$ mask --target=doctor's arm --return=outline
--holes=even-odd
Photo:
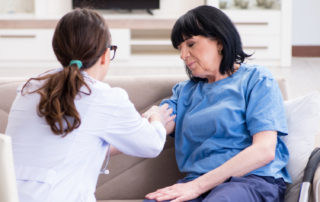
[[[232,176],[242,176],[256,169],[266,165],[274,159],[275,155],[275,150],[277,142],[277,131],[263,131],[254,135],[252,145],[251,145],[217,168],[203,175],[192,181],[185,183],[176,184],[156,191],[145,196],[149,199],[156,199],[157,201],[168,200],[172,200],[173,202],[190,200],[196,198],[202,194],[212,189],[226,180]]]
[[[163,105],[160,107],[156,106],[152,107],[142,115],[143,117],[147,118],[150,123],[154,121],[158,121],[162,123],[165,127],[167,134],[171,134],[174,130],[175,124],[176,123],[172,120],[176,117],[169,114],[172,114],[172,109],[168,109],[168,105],[166,104],[167,105]],[[110,155],[113,156],[123,153],[115,147],[111,145],[110,150]],[[161,115],[162,113],[162,117]]]
[[[175,122],[176,121],[172,120],[171,121],[167,123],[165,127],[167,135],[168,135],[174,132],[175,128]]]

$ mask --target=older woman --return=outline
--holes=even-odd
[[[167,103],[177,118],[167,126],[167,134],[173,133],[175,139],[176,159],[180,171],[186,173],[186,177],[174,185],[160,189],[147,195],[146,199],[161,201],[167,200],[176,201],[227,201],[234,202],[283,201],[286,186],[285,182],[290,182],[291,180],[285,167],[289,157],[288,151],[280,136],[287,135],[287,127],[282,97],[276,81],[268,70],[260,66],[244,64],[244,60],[250,56],[243,51],[240,37],[235,27],[228,17],[220,10],[210,6],[201,6],[191,10],[178,19],[173,28],[171,38],[174,47],[180,51],[181,58],[185,63],[190,80],[179,83],[173,88],[173,94],[171,98],[163,101],[162,104]]]

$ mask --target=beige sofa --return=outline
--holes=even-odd
[[[111,158],[108,168],[110,171],[110,175],[100,175],[96,191],[96,197],[98,201],[102,202],[117,200],[136,200],[141,201],[144,195],[161,187],[172,184],[178,179],[182,178],[183,174],[179,173],[175,162],[174,153],[174,146],[172,138],[169,136],[163,152],[157,158],[151,159],[145,159],[128,156],[120,154]],[[171,95],[171,89],[174,84],[187,78],[186,76],[136,76],[134,77],[116,76],[106,78],[106,81],[112,86],[118,86],[124,88],[128,93],[131,100],[141,113],[151,106],[158,103],[163,99]],[[16,87],[26,80],[22,78],[2,78],[0,81],[0,133],[4,133],[6,127],[8,114],[13,100],[16,94]],[[278,80],[282,92],[285,99],[287,99],[287,92],[284,84],[284,80]],[[299,193],[287,193],[297,195]]]

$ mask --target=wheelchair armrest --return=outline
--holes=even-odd
[[[320,198],[320,167],[319,165],[315,173],[313,181],[313,189],[312,191],[313,201],[318,202],[319,202]]]
[[[310,156],[306,167],[304,173],[303,181],[301,185],[300,195],[299,198],[299,202],[308,202],[310,197],[309,195],[311,190],[309,189],[315,189],[312,187],[312,183],[314,182],[315,178],[314,179],[315,174],[319,167],[318,166],[320,162],[320,148],[318,147],[314,149]],[[318,193],[318,192],[314,190],[313,193]],[[317,200],[318,196],[315,196],[316,198]],[[316,184],[313,184],[314,185],[318,186]]]
[[[307,182],[312,183],[313,181],[314,175],[320,161],[320,148],[318,147],[314,149],[309,158],[307,165],[305,169],[303,180],[303,182]]]

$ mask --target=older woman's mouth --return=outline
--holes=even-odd
[[[189,62],[191,63],[187,63],[188,68],[192,68],[192,66],[196,63],[194,62]]]

